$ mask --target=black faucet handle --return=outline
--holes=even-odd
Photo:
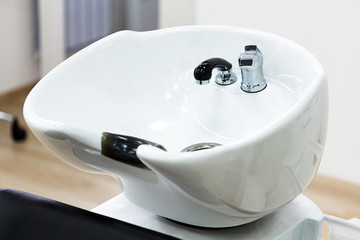
[[[245,51],[257,51],[258,50],[257,45],[249,45],[245,46]]]

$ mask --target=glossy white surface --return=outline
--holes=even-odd
[[[272,34],[239,28],[219,26],[193,26],[138,33],[127,31],[116,33],[96,43],[76,54],[57,67],[38,83],[29,95],[24,106],[25,119],[37,137],[64,160],[83,169],[101,170],[120,177],[124,185],[125,196],[137,205],[162,216],[182,222],[199,226],[220,227],[239,225],[259,218],[281,207],[299,195],[311,181],[320,163],[325,141],[327,118],[327,84],[324,72],[320,64],[307,50],[292,42]],[[264,91],[252,95],[241,90],[239,81],[231,86],[217,86],[213,80],[206,86],[196,85],[192,73],[195,67],[204,60],[213,57],[221,57],[231,62],[240,79],[240,70],[237,66],[238,54],[249,44],[256,44],[264,55],[264,74],[269,84]],[[141,138],[164,145],[168,152],[149,146],[141,145],[135,154],[151,169],[142,169],[121,163],[101,155],[101,136],[104,131]],[[212,149],[187,153],[179,152],[186,147],[201,142],[215,142],[223,145]]]

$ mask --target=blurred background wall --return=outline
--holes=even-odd
[[[0,60],[0,94],[32,81],[38,79],[39,75],[38,65],[36,61],[35,50],[35,25],[34,6],[31,0],[26,0],[22,1],[16,0],[1,0],[0,3]]]
[[[0,44],[0,94],[26,84],[38,80],[61,62],[67,57],[84,47],[105,36],[117,31],[127,29],[140,31],[158,29],[158,0],[50,0],[0,0],[0,29],[1,33]]]
[[[1,32],[0,45],[1,58],[0,71],[0,93],[39,79],[69,55],[90,43],[112,32],[125,29],[138,30],[147,30],[184,25],[201,24],[221,24],[253,28],[270,32],[289,38],[309,49],[320,61],[328,74],[330,106],[327,142],[319,173],[354,183],[360,184],[360,79],[358,70],[360,63],[360,29],[358,25],[360,21],[360,1],[354,0],[300,0],[293,1],[281,0],[224,0],[220,2],[213,0],[54,0],[1,0],[0,5],[0,28]],[[241,46],[233,51],[242,52]]]

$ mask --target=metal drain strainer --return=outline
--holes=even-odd
[[[215,143],[205,142],[207,143],[200,143],[194,144],[190,146],[187,147],[180,152],[192,152],[196,151],[209,149],[219,146],[221,146],[221,144]]]

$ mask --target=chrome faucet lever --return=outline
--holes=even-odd
[[[256,45],[246,45],[245,48],[245,52],[241,53],[238,60],[241,71],[242,76],[241,89],[246,92],[251,93],[255,93],[261,91],[266,88],[267,84],[264,78],[263,73],[263,56],[261,52]]]

